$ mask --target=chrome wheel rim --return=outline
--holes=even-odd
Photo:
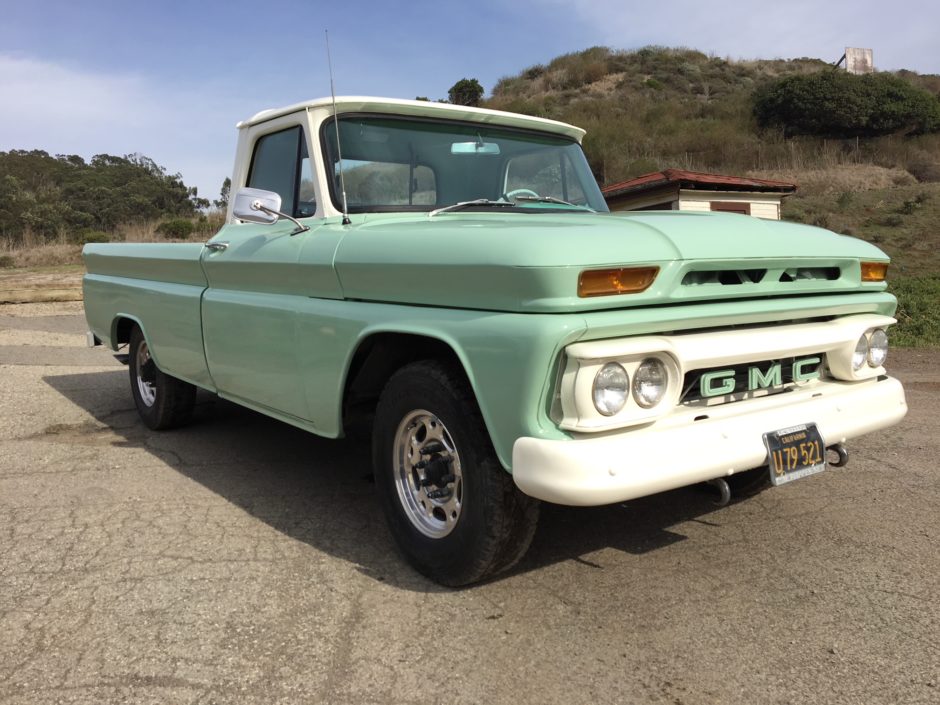
[[[462,475],[460,459],[451,435],[439,418],[427,410],[415,410],[406,415],[399,425],[395,437],[393,452],[394,479],[399,500],[405,514],[414,527],[426,536],[436,539],[443,538],[452,532],[459,521],[462,509]]]
[[[145,406],[150,407],[155,403],[157,393],[155,375],[156,369],[151,357],[147,343],[142,340],[136,351],[136,369],[137,373],[136,378],[139,395]]]

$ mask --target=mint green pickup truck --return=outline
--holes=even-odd
[[[714,484],[724,499],[809,475],[847,460],[845,441],[897,423],[907,411],[903,389],[884,369],[896,301],[886,290],[887,255],[870,244],[821,229],[730,214],[659,212],[609,213],[581,149],[582,129],[549,120],[460,106],[350,96],[265,111],[241,123],[227,222],[206,244],[89,244],[85,249],[84,295],[90,343],[127,348],[131,391],[142,420],[151,430],[178,426],[189,419],[197,387],[321,436],[340,438],[354,425],[371,428],[375,480],[390,529],[406,558],[423,574],[446,585],[468,584],[507,569],[523,556],[535,532],[540,500],[569,505],[603,505],[705,481]]]

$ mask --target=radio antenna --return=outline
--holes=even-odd
[[[344,178],[343,162],[341,149],[339,128],[331,58],[328,30],[325,30],[331,93],[332,103],[334,114],[334,122],[337,146],[337,152],[339,169],[340,185],[342,197],[343,214],[342,225],[350,225],[351,221],[348,214],[348,209]]]

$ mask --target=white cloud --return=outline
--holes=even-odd
[[[210,92],[183,85],[162,85],[140,74],[97,72],[33,58],[0,54],[0,94],[5,97],[4,108],[0,113],[0,150],[21,149],[41,149],[53,154],[78,154],[87,158],[99,153],[122,154],[137,152],[147,155],[171,173],[180,172],[187,184],[197,186],[201,196],[216,197],[222,181],[231,169],[235,139],[234,123],[251,110],[209,98]]]

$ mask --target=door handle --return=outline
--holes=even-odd
[[[208,249],[215,252],[219,252],[223,251],[228,248],[230,242],[207,242],[204,246]]]

